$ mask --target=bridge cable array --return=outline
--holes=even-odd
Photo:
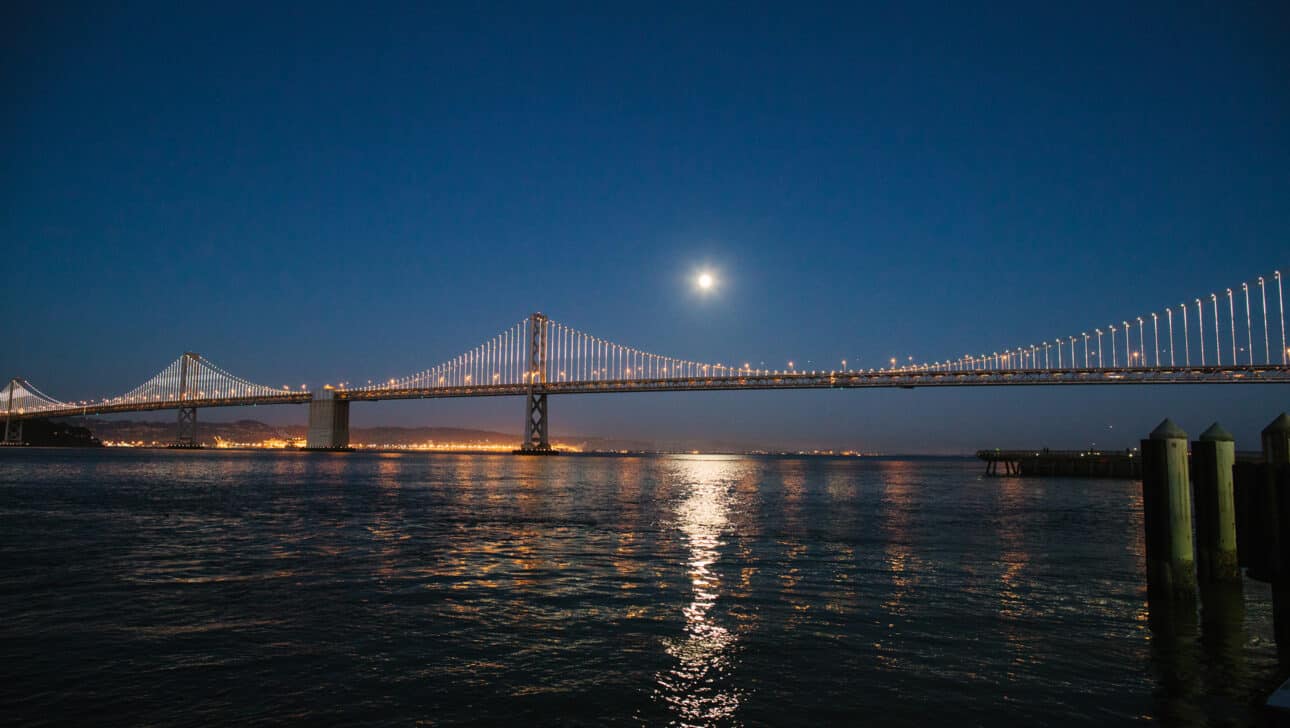
[[[414,374],[355,388],[366,391],[526,385],[530,383],[617,381],[766,375],[767,370],[706,363],[665,356],[618,344],[546,318],[530,317],[508,328],[477,346],[439,365]],[[546,356],[537,358],[538,368],[532,368],[534,334]]]
[[[0,393],[0,406],[4,407],[5,411],[20,412],[31,412],[70,406],[65,403],[55,399],[45,394],[25,380],[20,378],[13,378]]]
[[[180,404],[197,400],[222,401],[256,400],[283,396],[287,390],[256,384],[228,372],[198,354],[186,353],[140,385],[122,395],[95,400],[64,402],[45,395],[24,379],[13,379],[5,389],[0,391],[0,409],[17,414],[46,413],[74,414],[86,408],[127,407],[134,405],[149,405]]]
[[[1164,369],[1235,366],[1284,366],[1290,363],[1290,349],[1287,344],[1283,283],[1280,271],[1274,271],[1271,278],[1275,285],[1275,307],[1268,305],[1273,286],[1264,276],[1225,290],[1224,294],[1213,293],[1170,307],[1072,335],[1022,347],[1011,347],[987,354],[965,355],[953,360],[894,367],[889,371],[927,370],[942,371],[1079,369]],[[1271,344],[1279,339],[1280,346],[1274,350]]]
[[[108,398],[105,402],[122,404],[167,401],[183,401],[201,399],[240,399],[269,397],[282,394],[284,390],[253,383],[231,374],[199,355],[190,353],[181,356],[141,385],[118,397]]]

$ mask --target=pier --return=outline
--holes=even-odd
[[[975,456],[986,463],[985,475],[995,477],[1072,477],[1142,479],[1142,458],[1138,450],[1107,451],[1095,450],[1052,450],[1044,448],[1027,450],[982,449]],[[1261,461],[1263,455],[1258,451],[1241,451],[1234,454],[1235,463],[1242,466],[1255,464]]]
[[[1139,479],[1142,475],[1141,457],[1132,450],[1119,451],[1079,450],[1051,450],[1046,448],[1035,450],[981,450],[976,453],[977,458],[986,462],[986,476],[1021,476],[1025,477],[1048,476],[1089,477]]]

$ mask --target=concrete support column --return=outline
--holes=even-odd
[[[1234,438],[1215,422],[1192,445],[1197,546],[1196,550],[1199,580],[1203,584],[1226,582],[1240,583],[1241,579],[1237,551],[1233,486],[1233,467],[1235,459]]]
[[[1143,463],[1143,500],[1148,586],[1149,597],[1163,601],[1194,600],[1197,581],[1193,548],[1191,494],[1189,479],[1186,432],[1166,418],[1141,444]]]
[[[309,410],[309,425],[307,435],[306,449],[315,450],[349,450],[349,401],[336,399],[334,390],[324,389],[314,393]]]

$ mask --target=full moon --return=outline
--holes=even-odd
[[[709,289],[713,286],[714,282],[713,276],[709,273],[706,272],[699,275],[697,282],[699,288],[705,290]]]

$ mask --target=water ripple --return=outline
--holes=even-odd
[[[1241,722],[1278,678],[1266,586],[1246,584],[1244,601],[1208,604],[1205,620],[1164,629],[1147,618],[1138,484],[1124,481],[984,479],[975,462],[948,459],[880,460],[720,457],[520,458],[493,455],[24,451],[0,452],[0,635],[9,669],[0,687],[0,716],[7,724],[148,723],[544,724],[747,725],[881,722],[894,725],[1121,722],[1145,717],[1183,724]]]

